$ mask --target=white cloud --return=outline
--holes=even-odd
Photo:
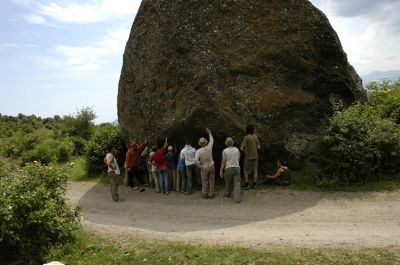
[[[392,0],[384,0],[380,1],[370,0],[355,0],[352,2],[345,2],[330,0],[312,0],[312,2],[326,14],[337,33],[340,39],[344,49],[348,56],[350,62],[362,76],[376,70],[383,70],[400,69],[400,55],[397,47],[400,42],[400,35],[395,33],[399,31],[400,18],[397,14],[397,11],[400,7],[400,1]]]
[[[65,1],[60,0],[56,1],[30,0],[13,0],[19,4],[28,7],[39,16],[43,16],[57,22],[67,24],[86,24],[95,23],[108,20],[121,19],[128,17],[133,19],[140,5],[141,0],[91,0],[84,3]]]
[[[26,21],[30,24],[44,24],[46,22],[44,18],[41,16],[34,14],[29,14],[24,17]]]
[[[95,42],[88,45],[75,46],[65,45],[58,45],[54,48],[52,56],[47,56],[35,59],[40,61],[41,64],[48,69],[56,69],[74,79],[89,79],[98,76],[105,78],[114,79],[116,74],[101,74],[101,72],[107,65],[110,58],[114,58],[116,56],[121,56],[121,59],[124,51],[126,42],[128,39],[130,31],[130,27],[122,27],[115,30],[107,32],[105,35]]]

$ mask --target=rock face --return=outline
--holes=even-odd
[[[125,51],[118,95],[118,110],[119,122],[126,136],[146,137],[152,141],[160,140],[167,134],[173,143],[182,144],[187,137],[197,143],[197,138],[204,135],[202,128],[209,127],[213,130],[216,141],[215,151],[219,157],[225,136],[234,136],[238,143],[242,140],[247,124],[254,124],[262,144],[261,161],[271,161],[283,156],[300,159],[304,158],[322,118],[330,113],[329,97],[334,96],[348,103],[365,97],[360,78],[348,62],[337,35],[330,25],[325,15],[306,0],[143,0],[133,25]]]

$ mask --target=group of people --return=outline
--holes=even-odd
[[[194,187],[201,189],[203,198],[208,198],[212,199],[215,195],[214,191],[215,183],[215,166],[213,158],[213,150],[214,140],[213,135],[210,129],[206,127],[205,132],[208,134],[209,140],[203,137],[199,138],[198,145],[201,147],[197,150],[193,147],[191,142],[187,140],[183,149],[178,153],[175,146],[168,146],[168,138],[166,137],[163,147],[158,148],[154,146],[150,148],[146,146],[146,142],[138,144],[132,139],[128,148],[125,161],[126,177],[125,184],[141,192],[145,191],[145,181],[139,169],[139,158],[145,156],[146,158],[146,164],[149,177],[149,184],[154,188],[156,192],[168,195],[172,190],[187,195],[191,195]],[[238,148],[234,146],[234,141],[232,137],[227,137],[225,141],[226,148],[222,152],[220,171],[219,176],[224,179],[226,184],[224,196],[229,197],[233,197],[235,202],[241,202],[240,152]],[[244,138],[240,147],[244,154],[244,184],[243,189],[256,188],[258,175],[258,153],[261,147],[253,125],[247,125],[247,134]],[[118,194],[118,175],[120,175],[120,170],[114,156],[115,152],[114,147],[110,147],[104,161],[108,167],[108,174],[110,179],[112,199],[119,202],[121,199]],[[282,179],[281,177],[288,168],[286,161],[278,161],[278,170],[274,176],[267,176],[266,184],[273,184],[274,182]],[[253,183],[249,186],[249,175],[253,173]],[[134,186],[134,177],[141,185],[137,187]]]

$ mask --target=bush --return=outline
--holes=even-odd
[[[122,162],[122,158],[121,154],[124,155],[126,150],[125,145],[121,137],[119,126],[116,126],[112,124],[102,124],[97,127],[93,137],[87,144],[85,157],[86,163],[88,167],[88,171],[91,173],[104,169],[104,158],[107,152],[108,147],[112,145],[116,148],[116,158],[120,157],[119,162]]]
[[[400,124],[400,80],[394,82],[392,81],[385,80],[380,83],[373,82],[368,85],[369,95],[368,102],[379,114],[383,118],[389,119],[398,124]]]
[[[0,178],[0,256],[4,259],[8,259],[2,261],[23,259],[25,264],[39,264],[52,246],[57,246],[73,240],[73,232],[78,228],[79,220],[79,209],[71,207],[67,205],[65,197],[67,181],[68,177],[64,169],[57,167],[52,167],[42,166],[38,164],[30,164],[19,172],[11,171],[1,173]]]
[[[69,136],[78,136],[82,138],[82,139],[89,140],[91,137],[93,133],[94,125],[93,120],[94,120],[96,116],[94,112],[91,108],[87,107],[86,107],[77,112],[77,114],[73,116],[68,116],[64,117],[64,133],[68,135]]]
[[[398,172],[400,161],[400,127],[390,119],[383,119],[376,107],[368,104],[358,103],[342,111],[338,110],[329,121],[327,127],[323,130],[318,144],[317,151],[318,156],[317,161],[322,171],[322,175],[318,179],[318,184],[325,186],[347,185],[352,183],[365,182],[379,180],[381,174]]]

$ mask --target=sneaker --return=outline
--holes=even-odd
[[[248,184],[244,186],[243,185],[242,190],[244,190],[250,189],[250,186]]]
[[[193,193],[185,192],[184,195],[191,195]]]
[[[165,192],[165,195],[168,195],[169,193],[170,192]]]
[[[144,192],[145,190],[145,188],[141,188],[140,187],[139,192]]]
[[[131,188],[134,190],[138,190],[140,188],[136,187]]]
[[[257,186],[256,183],[254,183],[249,187],[252,189],[256,189]]]

